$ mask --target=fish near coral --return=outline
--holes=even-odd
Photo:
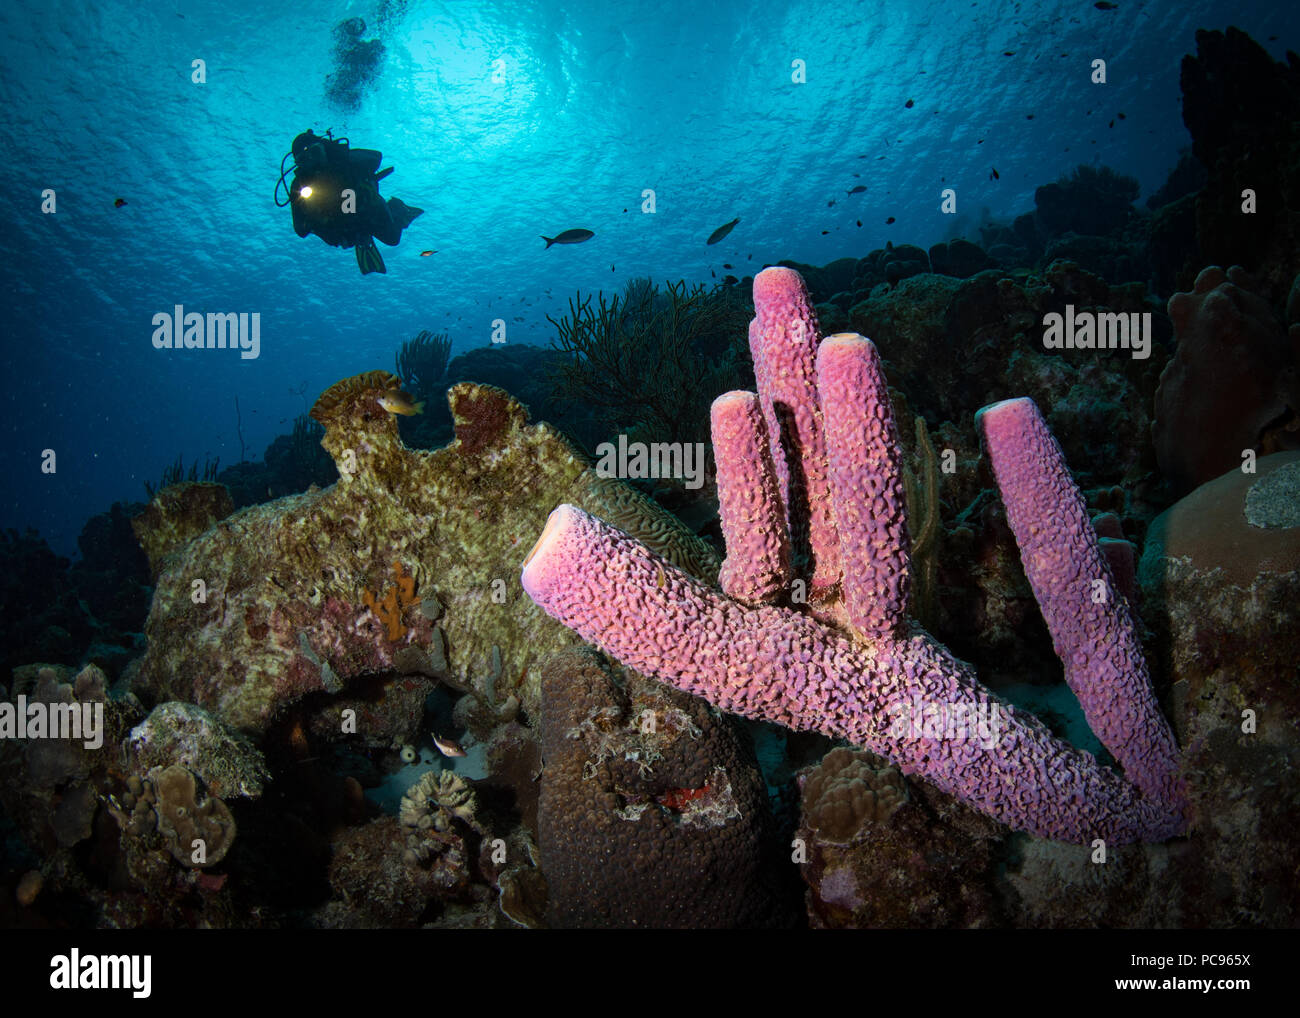
[[[413,401],[409,394],[399,390],[390,390],[377,397],[377,402],[381,408],[392,414],[409,416],[421,414],[425,405],[423,401]]]

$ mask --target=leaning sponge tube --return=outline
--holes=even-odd
[[[1084,500],[1067,467],[1061,450],[1031,398],[1019,398],[992,404],[975,415],[1006,509],[1007,519],[1018,544],[1025,571],[1064,668],[1065,679],[1077,697],[1091,728],[1122,766],[1127,777],[1148,796],[1172,800],[1184,795],[1178,776],[1178,752],[1175,739],[1156,702],[1136,628],[1101,548]]]
[[[623,533],[569,504],[552,513],[522,572],[523,588],[543,610],[621,662],[739,715],[842,738],[895,761],[906,774],[918,774],[1012,828],[1063,841],[1087,843],[1099,837],[1112,844],[1164,840],[1183,831],[1186,823],[1176,803],[1150,798],[1094,758],[1054,738],[1036,718],[1000,703],[974,681],[970,669],[920,631],[901,638],[883,635],[860,644],[800,613],[773,607],[746,608],[681,571]],[[939,739],[918,723],[917,710],[930,703],[997,718],[992,738]]]

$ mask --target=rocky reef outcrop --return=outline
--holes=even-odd
[[[656,505],[620,483],[598,475],[582,454],[548,425],[529,425],[525,409],[500,389],[464,383],[449,390],[457,437],[449,446],[429,453],[405,448],[393,419],[375,400],[398,382],[384,371],[348,378],[323,394],[312,414],[326,427],[323,443],[339,468],[339,483],[229,515],[174,554],[160,577],[147,628],[149,647],[135,679],[142,696],[195,702],[240,731],[261,733],[283,707],[313,693],[340,694],[357,676],[394,673],[441,679],[491,705],[514,695],[530,714],[537,710],[539,664],[572,638],[545,620],[518,588],[518,564],[552,505],[574,498],[650,541],[701,577],[716,571],[716,559],[708,546]]]

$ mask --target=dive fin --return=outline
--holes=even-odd
[[[374,182],[377,183],[382,180],[393,172],[396,168],[391,166],[378,171],[374,176]]]
[[[376,246],[373,237],[371,237],[355,245],[356,258],[360,270],[363,275],[375,272],[386,274],[386,267],[381,255]]]
[[[390,215],[395,224],[401,229],[405,229],[416,218],[423,214],[423,209],[407,205],[398,198],[390,198],[387,203]]]

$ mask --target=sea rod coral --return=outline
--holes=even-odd
[[[820,342],[818,323],[800,276],[777,267],[757,276],[751,342],[759,393],[728,393],[714,402],[712,417],[722,518],[729,554],[720,579],[726,595],[678,570],[618,530],[570,504],[557,507],[524,564],[522,586],[542,609],[627,665],[743,716],[838,736],[885,757],[1015,829],[1074,843],[1160,841],[1184,832],[1187,821],[1176,743],[1156,704],[1128,606],[1118,591],[1060,450],[1031,399],[1008,400],[982,409],[977,419],[1028,577],[1072,687],[1093,729],[1125,771],[1124,777],[1052,735],[1033,715],[1006,706],[978,684],[971,669],[909,619],[909,553],[897,435],[877,351],[861,336],[838,335]],[[945,728],[918,720],[992,718],[992,725]]]

